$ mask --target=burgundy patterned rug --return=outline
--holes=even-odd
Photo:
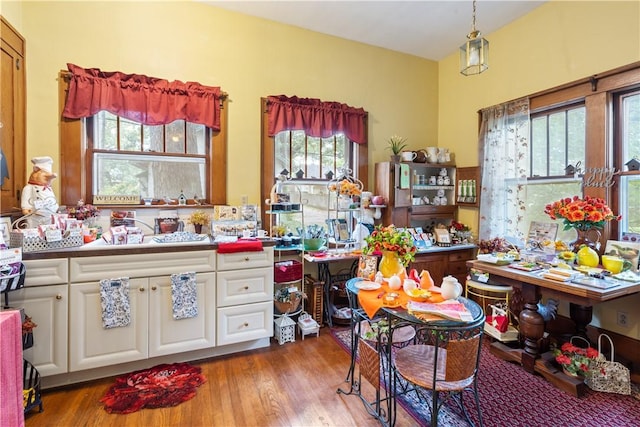
[[[175,406],[194,397],[198,386],[207,381],[201,373],[201,368],[185,363],[176,363],[174,364],[161,364],[148,369],[136,371],[116,378],[115,382],[100,401],[105,404],[105,410],[110,413],[120,413],[125,414],[134,412],[144,408],[154,408]]]
[[[484,340],[481,357],[478,384],[484,426],[489,427],[546,427],[550,426],[583,427],[619,427],[640,426],[640,407],[638,388],[634,384],[632,396],[596,392],[588,389],[583,397],[578,398],[556,388],[540,376],[529,374],[517,365],[498,358],[489,352],[489,340]],[[398,398],[398,402],[416,421],[421,426],[429,425],[430,414],[428,405],[416,397],[415,393],[409,393]],[[468,426],[458,408],[442,407],[439,416],[439,424],[445,426]],[[349,352],[351,338],[349,329],[332,329],[332,335],[343,349]],[[465,398],[465,404],[474,423],[478,425],[475,403],[470,392]]]

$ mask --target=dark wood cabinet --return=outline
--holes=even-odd
[[[0,213],[15,216],[20,216],[20,194],[26,182],[25,139],[25,40],[4,18],[0,18],[1,28],[0,84],[2,88],[0,116],[0,140],[2,151],[0,158]]]
[[[448,275],[454,276],[461,284],[465,283],[468,271],[466,263],[469,260],[475,259],[476,248],[468,248],[458,249],[452,248],[452,249],[429,253],[425,253],[417,254],[414,261],[410,264],[409,268],[415,268],[419,273],[423,270],[428,270],[436,286],[440,286],[444,277]]]

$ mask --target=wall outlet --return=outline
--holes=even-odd
[[[247,205],[248,203],[248,196],[246,195],[242,195],[241,198],[241,204],[243,205]]]
[[[629,323],[628,313],[622,311],[618,311],[617,314],[617,325],[625,327],[628,327]]]

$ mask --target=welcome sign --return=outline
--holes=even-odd
[[[140,195],[93,195],[93,205],[135,205],[140,204]]]

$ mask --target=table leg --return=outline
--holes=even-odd
[[[585,306],[573,303],[570,303],[570,318],[575,322],[578,335],[587,338],[587,334],[586,327],[591,323],[592,319],[592,306]]]
[[[324,262],[320,262],[318,265],[318,275],[319,281],[323,282],[324,306],[324,313],[326,324],[330,327],[332,327],[332,313],[330,293],[331,283],[331,276],[328,263]]]
[[[535,361],[539,356],[539,343],[544,334],[544,321],[542,316],[537,310],[537,302],[533,303],[527,302],[524,307],[519,316],[520,331],[524,338],[524,352],[522,356],[522,365],[528,372],[533,373],[535,369]]]

